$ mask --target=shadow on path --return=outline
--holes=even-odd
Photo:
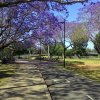
[[[47,89],[47,85],[46,87],[44,80],[41,75],[41,74],[38,69],[37,66],[30,62],[26,61],[18,61],[16,62],[17,66],[16,73],[10,77],[8,78],[8,82],[0,86],[0,100],[51,100],[50,95]]]
[[[24,61],[17,61],[16,63],[18,66],[15,74],[10,78],[7,79],[9,79],[8,83],[4,84],[5,85],[0,86],[0,100],[52,100],[50,97],[50,94],[52,95],[53,100],[95,100],[100,100],[100,84],[87,79],[78,75],[76,75],[70,72],[68,72],[62,69],[63,70],[60,70],[56,67],[58,63],[52,62],[44,62],[34,61],[32,62],[26,61],[22,60]],[[49,95],[49,93],[47,87],[49,88],[50,93]],[[46,85],[45,83],[46,81]]]
[[[73,74],[73,73],[62,70],[56,69],[58,68],[54,66],[57,66],[57,63],[51,62],[41,62],[39,65],[37,62],[37,66],[40,68],[40,72],[41,71],[44,78],[48,86],[52,96],[54,100],[100,100],[100,84],[92,81],[81,76]]]

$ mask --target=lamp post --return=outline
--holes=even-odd
[[[63,45],[64,43],[63,48],[64,49],[63,51],[64,55],[63,53],[64,58],[63,56],[63,64],[65,69],[66,64],[65,60],[66,56],[66,52],[65,41],[65,35],[66,29],[65,22],[66,22],[65,18],[63,22],[59,22],[62,23],[64,25],[63,28]]]
[[[64,21],[64,69],[66,65],[65,59],[66,57],[66,53],[65,42],[65,30],[66,32],[65,27],[66,29],[65,24],[65,18]]]

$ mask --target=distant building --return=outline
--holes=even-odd
[[[98,53],[94,52],[88,52],[88,56],[98,56]]]

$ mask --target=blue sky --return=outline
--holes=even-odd
[[[70,21],[75,21],[78,15],[79,9],[83,7],[83,5],[81,4],[75,4],[68,6],[68,8],[69,16],[67,20]]]
[[[76,4],[70,5],[68,6],[68,10],[69,14],[68,21],[75,21],[76,19],[80,8],[84,7],[85,6],[79,3]],[[94,2],[100,1],[100,0],[90,0]]]
[[[77,4],[69,5],[68,7],[69,17],[66,19],[69,21],[76,21],[76,20],[78,16],[79,9],[83,7],[85,5],[83,5],[79,3]],[[94,47],[93,43],[91,42],[88,43],[88,48],[93,49]],[[100,0],[90,0],[94,2],[100,1]]]

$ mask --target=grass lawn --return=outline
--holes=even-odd
[[[16,67],[16,65],[14,64],[0,64],[0,85],[4,84],[5,83],[10,79],[8,78],[12,78],[10,77],[15,73]]]
[[[100,82],[100,58],[89,58],[85,59],[87,58],[77,59],[77,58],[75,59],[71,59],[67,58],[66,61],[66,70],[71,71],[75,73],[77,73],[83,76],[85,76],[89,78]]]

